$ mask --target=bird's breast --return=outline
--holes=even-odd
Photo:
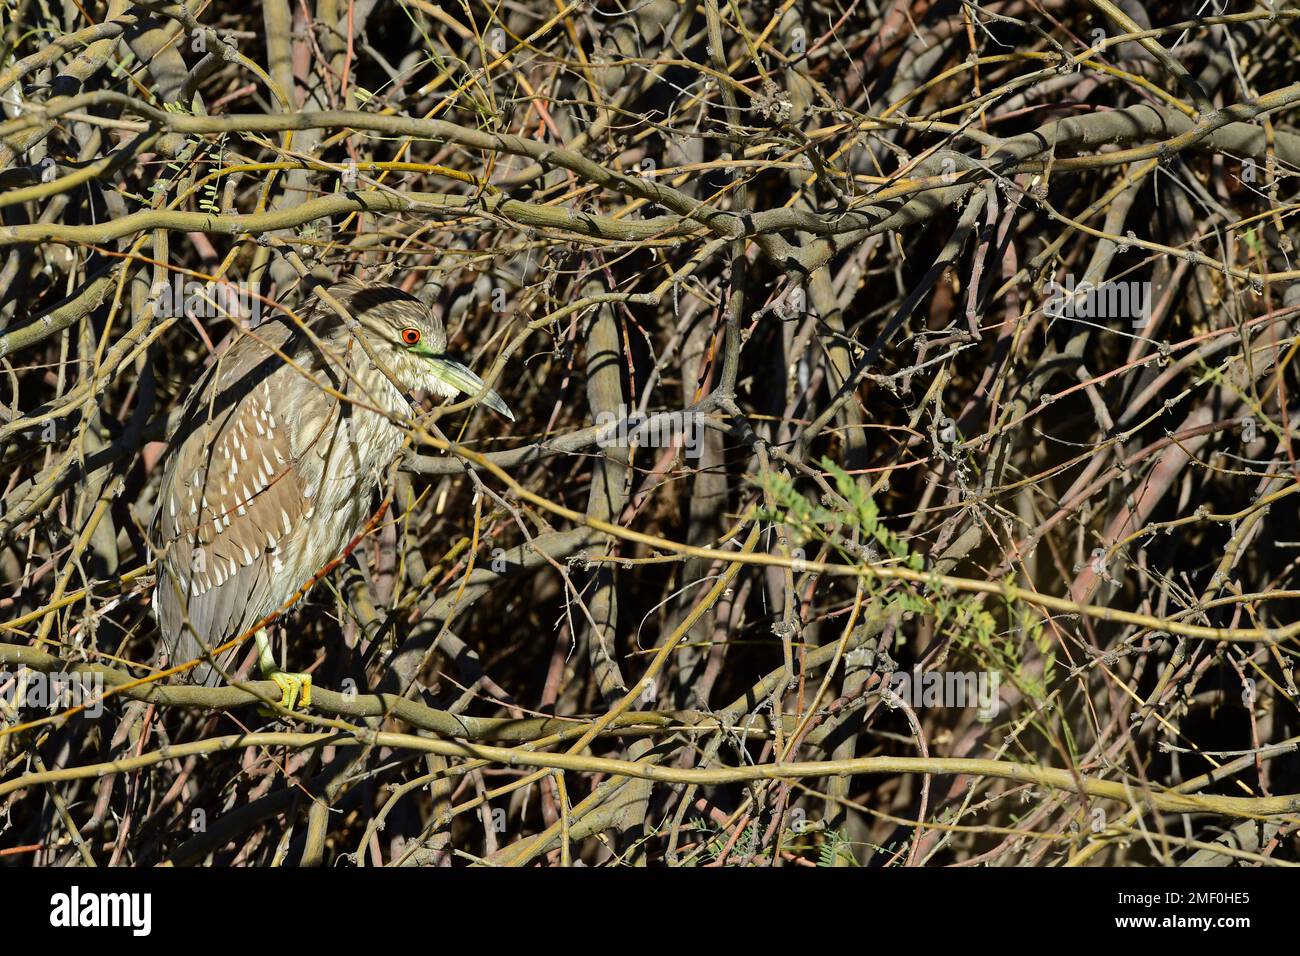
[[[340,551],[360,528],[369,514],[373,495],[402,446],[404,433],[388,416],[402,417],[409,415],[409,404],[385,379],[380,386],[367,389],[369,402],[377,402],[388,415],[382,414],[360,401],[339,406],[335,418],[314,450],[315,466],[306,484],[308,498],[308,526],[318,529],[320,539],[311,550]]]

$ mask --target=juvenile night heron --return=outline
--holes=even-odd
[[[397,288],[348,280],[327,290],[356,320],[351,324],[320,302],[304,310],[302,326],[282,314],[241,334],[218,358],[192,391],[173,439],[151,526],[151,538],[159,564],[153,606],[171,665],[204,658],[189,674],[194,682],[214,687],[232,664],[237,647],[215,657],[208,653],[282,606],[327,563],[340,555],[371,513],[372,495],[402,446],[404,432],[396,423],[411,416],[410,391],[422,389],[441,397],[482,394],[481,402],[513,420],[503,400],[469,369],[445,355],[446,335],[442,324],[419,299]],[[283,671],[277,666],[264,630],[256,634],[261,671],[281,687],[283,707],[311,704],[310,675]],[[358,334],[402,390],[371,359]]]

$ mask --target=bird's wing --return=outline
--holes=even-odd
[[[280,544],[300,524],[310,503],[294,459],[296,411],[275,400],[284,376],[299,376],[274,354],[289,342],[288,329],[261,329],[242,337],[223,353],[205,386],[198,389],[176,438],[155,511],[152,536],[160,564],[155,603],[163,638],[173,664],[189,661],[242,632],[275,608],[266,604],[270,581],[285,568],[279,553]],[[203,664],[191,676],[197,682],[212,685],[221,679],[215,670]],[[225,668],[234,652],[219,657]]]

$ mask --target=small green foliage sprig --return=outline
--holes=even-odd
[[[934,580],[922,583],[864,575],[861,586],[883,617],[913,615],[934,618],[935,629],[949,640],[948,652],[969,660],[981,669],[995,671],[1016,684],[1032,702],[1044,702],[1056,676],[1055,647],[1038,614],[1017,602],[1004,602],[990,610],[985,598],[975,594],[953,595]],[[759,510],[761,518],[786,526],[793,545],[804,550],[810,545],[828,545],[844,562],[853,565],[900,566],[922,574],[926,569],[925,557],[885,523],[879,507],[862,482],[827,457],[820,464],[833,481],[836,494],[814,500],[800,491],[788,475],[772,472],[762,480],[771,506]],[[1042,666],[1034,671],[1023,666],[1029,651],[1034,651]]]

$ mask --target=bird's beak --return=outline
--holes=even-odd
[[[514,422],[514,417],[508,406],[495,391],[487,387],[483,380],[463,364],[444,356],[429,356],[431,374],[439,381],[454,388],[471,397],[478,397],[480,401],[509,420]]]

